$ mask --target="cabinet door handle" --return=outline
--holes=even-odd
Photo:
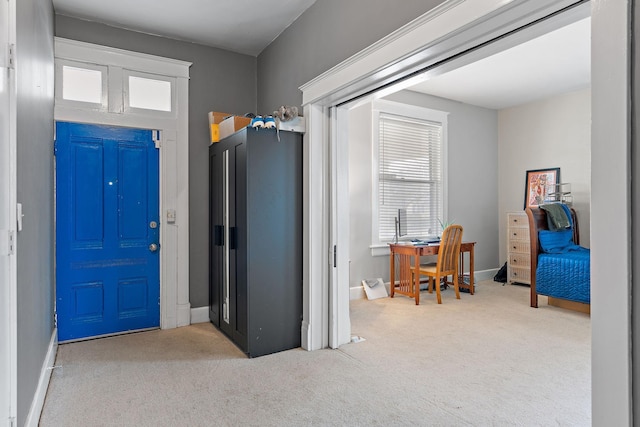
[[[229,249],[233,250],[237,249],[237,228],[235,227],[229,227]]]
[[[214,245],[217,246],[224,246],[224,226],[220,225],[215,225],[214,228]]]

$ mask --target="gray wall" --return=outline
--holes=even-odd
[[[21,0],[16,2],[17,6],[16,62],[17,92],[17,201],[23,204],[24,221],[22,230],[17,234],[17,425],[24,425],[35,393],[54,326],[53,321],[54,296],[53,283],[53,99],[54,92],[53,65],[53,8],[50,0]]]
[[[208,167],[207,158],[208,142],[207,111],[220,111],[241,114],[248,112],[268,113],[280,105],[301,105],[301,94],[298,87],[391,32],[438,5],[443,0],[404,0],[400,8],[396,3],[380,0],[353,0],[346,2],[335,0],[323,0],[317,2],[256,58],[205,46],[125,30],[93,22],[57,15],[55,31],[56,36],[172,58],[193,62],[190,72],[189,107],[190,123],[189,127],[190,231],[190,301],[192,307],[208,306]]]
[[[189,198],[190,220],[190,302],[192,308],[208,305],[208,161],[209,134],[207,112],[218,111],[239,114],[256,111],[256,58],[219,49],[125,30],[93,22],[56,15],[56,36],[191,62],[189,88],[189,178],[190,194]]]
[[[281,105],[301,105],[302,97],[299,87],[346,59],[443,2],[443,0],[403,0],[399,2],[384,0],[319,0],[304,13],[258,56],[258,110],[263,113],[271,112],[275,108]]]

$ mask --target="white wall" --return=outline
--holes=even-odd
[[[588,247],[590,241],[591,145],[591,89],[584,89],[535,102],[498,111],[499,147],[499,182],[498,186],[500,213],[500,260],[506,261],[506,212],[523,210],[526,170],[560,167],[561,181],[571,183],[574,205],[579,221],[581,245]]]
[[[497,192],[498,148],[497,111],[409,91],[403,91],[384,98],[392,101],[419,106],[450,113],[448,117],[447,218],[464,226],[464,241],[476,241],[475,260],[475,271],[499,268],[498,253],[498,197]],[[350,245],[350,287],[359,286],[364,278],[382,277],[386,282],[389,278],[389,256],[372,256],[369,248],[371,241],[372,154],[371,149],[372,134],[371,105],[367,104],[350,111],[349,124]]]

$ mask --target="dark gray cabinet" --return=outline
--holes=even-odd
[[[246,128],[210,146],[209,153],[210,189],[210,321],[217,326],[251,358],[300,346],[302,314],[302,136],[298,133],[282,131],[278,135],[275,129],[257,129]]]

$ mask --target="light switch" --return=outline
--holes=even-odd
[[[176,211],[173,209],[168,209],[167,212],[167,223],[170,224],[174,224],[176,221]]]

